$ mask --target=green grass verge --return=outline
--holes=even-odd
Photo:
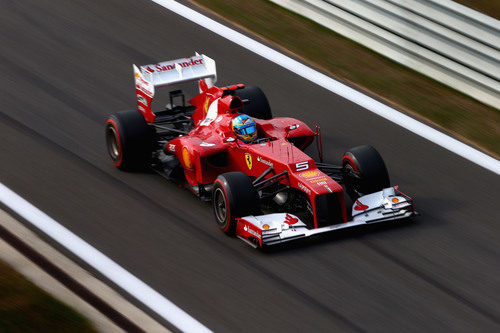
[[[500,1],[492,0],[453,0],[463,5],[490,16],[496,19],[500,19]]]
[[[424,119],[451,133],[457,137],[474,145],[496,156],[500,156],[500,111],[476,101],[412,70],[396,63],[307,19],[286,10],[266,0],[241,1],[237,0],[195,0],[193,2],[214,12],[231,22],[252,32],[268,41],[278,45],[287,51],[330,73],[332,77],[357,86],[381,98],[400,109]]]
[[[0,261],[0,332],[96,332],[87,319],[82,316],[69,307],[62,303],[45,292],[26,279],[2,261]]]

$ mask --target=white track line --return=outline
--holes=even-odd
[[[0,184],[0,201],[22,217],[55,240],[126,291],[180,330],[186,332],[211,332],[211,331],[163,296],[157,292],[109,258],[63,226],[1,183]]]
[[[201,26],[287,69],[308,80],[319,85],[332,92],[420,136],[466,159],[495,173],[500,175],[500,161],[465,144],[392,108],[321,73],[293,59],[205,16],[191,9],[172,0],[150,0]]]

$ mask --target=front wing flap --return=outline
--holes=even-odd
[[[254,247],[258,247],[269,246],[307,237],[318,234],[357,226],[394,220],[393,221],[409,218],[416,215],[413,204],[413,200],[409,197],[398,191],[397,187],[390,187],[374,193],[360,197],[355,203],[352,208],[352,213],[353,219],[349,222],[337,224],[315,229],[311,229],[295,215],[287,213],[279,213],[256,216],[247,216],[238,219],[236,231],[237,237]]]

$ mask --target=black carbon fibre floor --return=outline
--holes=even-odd
[[[499,177],[314,85],[250,52],[191,23],[146,0],[70,1],[2,0],[0,4],[0,70],[2,98],[0,117],[0,181],[24,197],[158,291],[211,329],[218,331],[445,331],[498,331],[500,323]],[[422,215],[413,224],[364,232],[347,233],[268,253],[253,250],[236,239],[227,238],[216,227],[209,207],[184,190],[152,174],[131,174],[117,171],[105,155],[103,125],[106,114],[135,105],[131,63],[142,64],[192,55],[196,50],[217,60],[219,84],[244,83],[260,86],[267,94],[275,115],[294,116],[311,125],[321,123],[325,152],[335,162],[347,148],[366,143],[372,143],[384,156],[394,183],[413,196]]]

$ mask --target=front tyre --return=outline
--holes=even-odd
[[[230,236],[234,236],[236,232],[236,218],[257,214],[259,209],[259,197],[249,177],[242,172],[228,172],[219,176],[214,183],[212,195],[212,202],[215,219],[221,231]]]
[[[344,181],[347,192],[353,200],[357,199],[359,196],[379,191],[390,186],[389,176],[384,162],[381,156],[376,149],[368,145],[354,147],[347,152],[343,156],[342,162],[344,174]]]
[[[105,131],[106,144],[108,153],[115,166],[123,170],[131,171],[143,169],[146,165],[146,163],[151,156],[153,145],[154,130],[149,127],[141,113],[136,110],[128,110],[115,113],[109,116],[106,122]]]

